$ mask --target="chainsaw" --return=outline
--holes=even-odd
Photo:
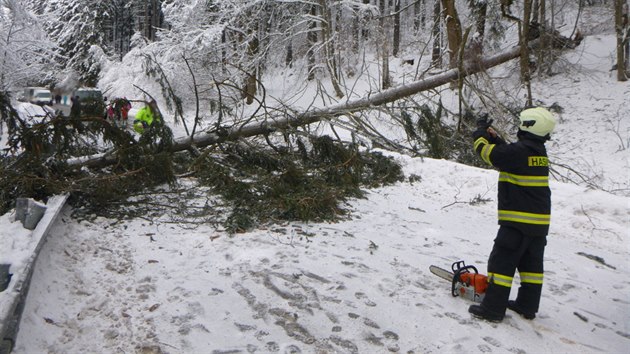
[[[471,301],[480,303],[483,299],[488,285],[488,278],[486,275],[480,274],[475,266],[471,265],[466,265],[464,261],[456,261],[451,265],[452,272],[439,267],[432,265],[429,268],[431,272],[441,278],[451,282],[451,293],[453,297],[461,297]]]

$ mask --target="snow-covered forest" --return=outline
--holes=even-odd
[[[619,12],[619,38],[627,44],[627,20],[623,19],[625,1],[535,1],[515,2],[402,0],[390,1],[228,1],[183,0],[179,1],[113,0],[6,0],[2,2],[3,45],[2,88],[6,90],[27,86],[47,86],[51,88],[62,85],[98,86],[111,95],[138,95],[134,83],[157,97],[177,116],[199,103],[204,120],[216,120],[216,107],[231,100],[268,104],[264,91],[269,78],[289,71],[292,76],[287,84],[298,85],[310,82],[320,82],[322,98],[347,99],[360,93],[353,92],[351,82],[370,80],[375,91],[423,78],[465,60],[495,53],[503,44],[519,35],[540,38],[543,43],[526,63],[538,66],[521,65],[522,80],[526,83],[530,75],[553,75],[557,48],[570,45],[542,35],[561,31],[570,39],[600,30],[593,26],[579,26],[585,19],[585,9],[605,11],[611,22],[615,21],[615,11]],[[400,63],[411,67],[401,80],[395,74]],[[373,73],[368,68],[375,64],[379,66],[376,77],[364,77]],[[276,97],[286,104],[291,104],[290,97]],[[474,107],[476,103],[472,99],[464,105]],[[140,66],[141,72],[128,72]]]
[[[217,1],[195,0],[168,1],[108,0],[3,0],[1,6],[2,21],[0,83],[3,97],[15,99],[22,87],[43,86],[57,92],[85,86],[98,88],[109,98],[125,97],[136,101],[137,109],[152,99],[177,137],[197,135],[196,146],[201,147],[226,139],[280,132],[274,135],[290,134],[294,144],[297,136],[318,130],[348,141],[339,130],[351,132],[355,143],[474,164],[478,163],[461,141],[477,117],[492,111],[496,126],[507,133],[513,126],[515,113],[526,106],[542,103],[532,92],[532,80],[553,76],[570,70],[561,55],[568,50],[578,50],[582,38],[611,29],[617,36],[616,56],[610,58],[611,69],[620,81],[627,80],[628,42],[627,1],[503,1],[499,2],[442,0],[356,1]],[[12,132],[15,125],[4,98],[2,125]],[[78,147],[84,156],[104,151],[92,148]],[[504,63],[498,76],[486,70]],[[108,150],[116,141],[96,144]]]

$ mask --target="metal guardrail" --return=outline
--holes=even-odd
[[[7,274],[8,285],[4,291],[0,292],[0,299],[3,304],[8,304],[8,306],[2,306],[0,316],[0,354],[7,354],[11,352],[14,346],[19,329],[19,325],[30,285],[31,280],[38,256],[45,242],[49,232],[56,220],[61,210],[67,201],[68,195],[50,197],[46,206],[46,211],[34,229],[32,235],[32,239],[36,242],[26,266],[19,273],[15,274],[11,277]]]

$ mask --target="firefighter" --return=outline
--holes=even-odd
[[[143,131],[154,123],[154,117],[150,106],[146,104],[146,106],[139,110],[136,114],[133,127],[136,132],[141,134],[145,132]]]
[[[490,127],[492,120],[483,119],[477,122],[477,129],[473,134],[475,152],[486,162],[499,170],[498,195],[498,217],[499,229],[488,262],[488,287],[484,300],[478,305],[470,305],[469,312],[475,317],[494,322],[502,322],[507,307],[527,319],[534,319],[539,308],[543,279],[543,256],[550,224],[551,196],[549,185],[549,167],[545,144],[555,127],[556,121],[555,116],[543,107],[528,108],[521,112],[519,119],[518,142],[508,144],[499,137],[494,129]],[[514,275],[517,269],[520,276],[520,286],[515,300],[508,300]]]

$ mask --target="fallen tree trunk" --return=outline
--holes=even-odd
[[[201,132],[193,136],[176,139],[172,148],[173,152],[181,151],[196,147],[203,147],[227,141],[269,133],[278,130],[310,124],[325,119],[329,119],[387,103],[453,82],[467,76],[478,73],[511,60],[519,57],[521,52],[520,47],[518,46],[501,53],[485,58],[475,58],[464,62],[460,68],[454,68],[439,74],[420,80],[376,93],[363,98],[352,101],[348,101],[325,107],[310,110],[294,116],[285,116],[284,118],[231,127],[222,132]],[[109,165],[116,161],[115,150],[106,153],[67,160],[68,165],[76,167],[97,167]],[[538,46],[539,40],[534,40],[528,44],[532,49]]]
[[[201,147],[229,140],[233,140],[244,137],[249,137],[287,128],[310,124],[325,119],[332,118],[391,102],[446,84],[467,76],[477,73],[519,57],[520,53],[520,47],[515,47],[505,52],[486,58],[468,61],[464,63],[462,72],[457,68],[451,69],[440,74],[408,84],[385,90],[357,100],[340,103],[322,108],[313,109],[296,116],[231,128],[225,133],[220,135],[215,133],[201,133],[192,138],[188,137],[177,140],[173,151],[180,151],[188,148],[192,145]]]

